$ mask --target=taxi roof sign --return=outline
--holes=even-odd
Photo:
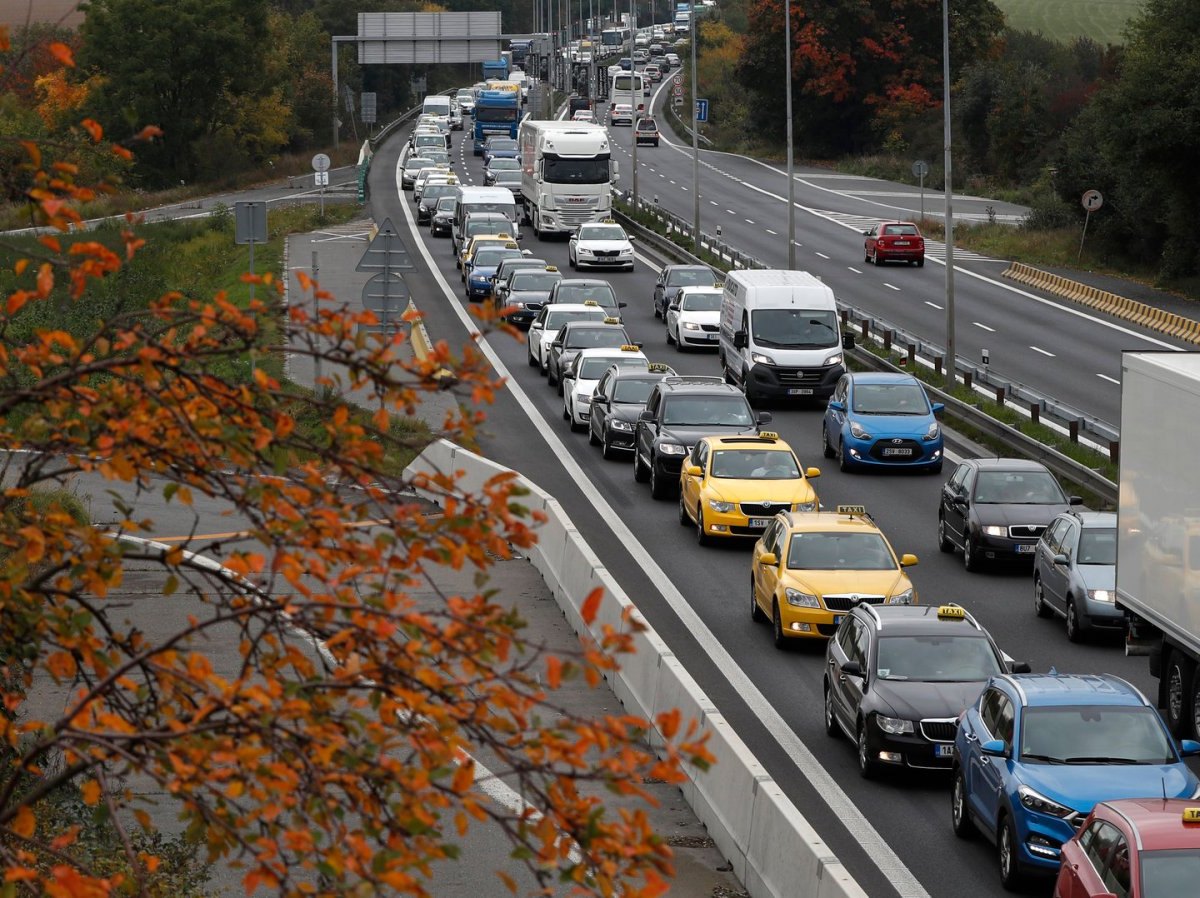
[[[956,605],[943,605],[938,608],[937,615],[939,619],[946,620],[966,620],[966,614],[965,609]]]
[[[607,316],[603,319],[603,323],[608,324],[614,324],[612,325],[620,324],[620,319],[616,317]]]
[[[550,272],[558,272],[559,269],[554,265],[545,265],[545,271]]]
[[[779,436],[777,432],[769,431],[759,431],[758,437],[763,440],[778,440]]]
[[[587,306],[591,306],[595,307],[600,305],[596,300],[585,300],[583,305]]]
[[[639,347],[634,344],[624,344],[619,348],[623,352],[636,352],[640,351]]]
[[[867,514],[865,505],[836,505],[836,514],[855,515],[861,516]]]
[[[1183,809],[1181,817],[1184,824],[1200,824],[1200,807],[1189,807]]]
[[[647,370],[652,373],[663,373],[670,372],[672,369],[666,363],[658,362],[650,362],[647,366]]]

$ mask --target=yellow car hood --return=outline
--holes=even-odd
[[[864,571],[858,570],[844,570],[828,571],[806,570],[800,571],[788,570],[784,577],[784,585],[811,594],[822,596],[826,594],[854,594],[890,596],[908,589],[912,585],[903,572],[893,569]]]
[[[767,501],[776,502],[805,503],[816,501],[815,490],[805,478],[795,480],[736,480],[720,481],[719,487],[710,481],[706,498],[734,503]]]

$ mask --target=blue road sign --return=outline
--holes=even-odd
[[[709,103],[708,99],[696,99],[696,120],[699,122],[707,122],[708,119]]]

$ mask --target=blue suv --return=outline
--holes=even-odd
[[[1005,888],[1015,889],[1026,874],[1037,872],[1052,874],[1059,870],[1061,845],[1073,836],[1098,801],[1143,797],[1200,799],[1200,782],[1180,757],[1200,753],[1200,743],[1186,740],[1177,748],[1156,709],[1134,686],[1112,675],[1065,675],[1051,674],[993,675],[980,697],[959,718],[953,761],[952,823],[955,834],[964,839],[980,829],[996,843],[999,874]]]
[[[838,459],[841,470],[846,471],[861,467],[907,467],[937,473],[941,471],[943,460],[943,436],[935,415],[943,410],[943,404],[930,402],[921,383],[911,375],[899,373],[847,373],[840,379],[827,405],[822,425],[822,441],[825,457]]]

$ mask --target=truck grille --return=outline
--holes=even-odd
[[[594,218],[594,214],[591,210],[582,209],[578,210],[563,210],[559,212],[559,217],[563,224],[575,226],[590,223]]]
[[[844,595],[826,595],[822,597],[824,603],[827,609],[833,611],[848,611],[860,604],[864,603],[874,605],[882,604],[885,597],[881,595],[846,594]]]

